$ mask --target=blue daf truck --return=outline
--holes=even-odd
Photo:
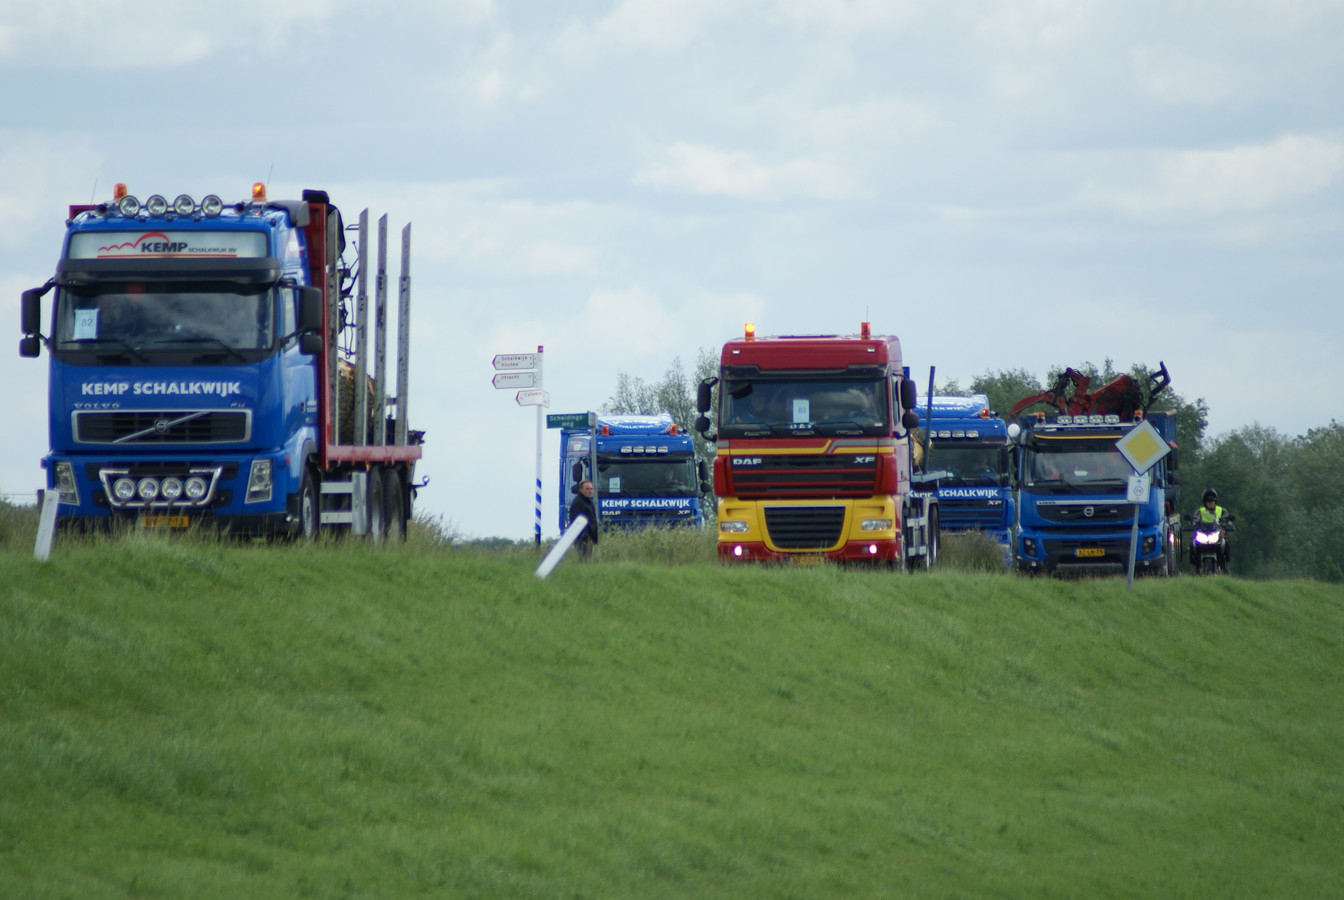
[[[652,416],[602,414],[596,421],[596,448],[589,429],[565,429],[561,430],[559,520],[561,533],[569,526],[568,511],[579,482],[593,479],[598,516],[603,526],[621,528],[682,525],[703,526],[701,494],[709,490],[707,464],[697,459],[692,436],[681,431],[669,414]],[[598,476],[594,480],[590,472],[595,457]]]
[[[58,522],[87,525],[130,522],[145,528],[178,529],[204,523],[242,534],[313,536],[328,527],[376,537],[405,535],[422,435],[406,428],[409,301],[409,226],[403,231],[396,393],[390,400],[385,390],[386,218],[380,232],[374,349],[368,347],[366,278],[367,214],[360,215],[357,264],[345,258],[345,226],[324,191],[305,191],[298,201],[268,201],[259,182],[247,199],[227,205],[217,196],[150,196],[143,204],[118,184],[112,202],[72,207],[54,278],[22,295],[20,353],[29,358],[49,350],[49,453],[43,460],[47,490],[59,496]],[[45,324],[41,307],[46,294],[53,293]]]
[[[1006,565],[1012,563],[1011,530],[1015,519],[1011,483],[1011,455],[1006,422],[990,409],[988,397],[983,393],[968,396],[934,395],[921,413],[921,427],[925,428],[929,439],[929,455],[924,464],[927,479],[937,479],[936,495],[941,512],[940,525],[944,531],[980,531],[1002,546]]]

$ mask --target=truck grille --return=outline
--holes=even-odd
[[[247,410],[183,410],[119,411],[80,411],[73,414],[74,442],[87,444],[152,445],[235,443],[250,440],[251,411]]]
[[[845,507],[789,506],[765,506],[764,513],[769,539],[774,546],[783,549],[818,549],[832,547],[839,543],[845,520]]]
[[[762,498],[783,490],[793,497],[871,496],[874,492],[877,474],[876,457],[870,453],[861,464],[851,455],[762,455],[758,463],[750,466],[731,464],[733,495],[742,498]],[[733,462],[743,458],[735,456]]]
[[[1037,510],[1041,518],[1053,524],[1071,524],[1084,523],[1111,524],[1131,521],[1133,516],[1133,506],[1128,504],[1107,502],[1090,504],[1054,504],[1038,501]]]

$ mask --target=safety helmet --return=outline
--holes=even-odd
[[[1216,490],[1209,488],[1204,491],[1201,503],[1206,503],[1212,499],[1216,504],[1218,497]]]

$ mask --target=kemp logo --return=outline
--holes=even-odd
[[[138,382],[95,382],[81,384],[81,396],[112,396],[119,397],[126,394],[151,396],[155,395],[214,396],[226,397],[243,393],[241,382],[233,381],[142,381]]]
[[[98,247],[98,256],[148,255],[152,256],[177,255],[186,252],[189,246],[186,241],[174,241],[162,232],[145,233],[134,240],[118,244]]]
[[[693,501],[689,498],[619,498],[603,497],[601,501],[603,510],[647,510],[670,509],[685,509],[691,507]]]

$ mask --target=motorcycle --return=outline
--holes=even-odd
[[[1235,531],[1234,516],[1226,515],[1221,522],[1206,522],[1201,520],[1199,514],[1191,516],[1191,523],[1193,527],[1191,553],[1191,562],[1196,574],[1209,575],[1228,572],[1227,561],[1228,533]]]

